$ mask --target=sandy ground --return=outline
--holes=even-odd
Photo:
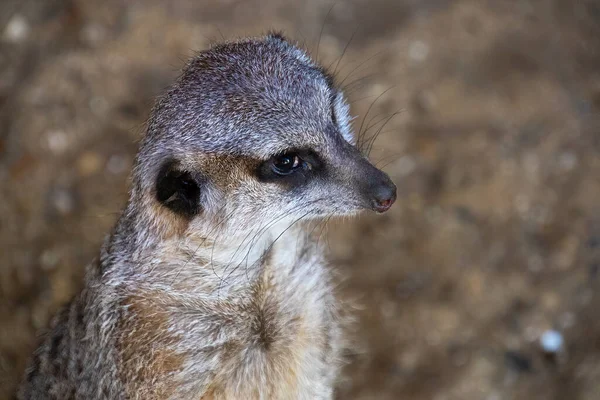
[[[133,155],[154,97],[177,75],[185,59],[216,40],[280,29],[312,51],[324,64],[332,67],[352,99],[357,128],[374,136],[390,115],[400,112],[381,130],[371,157],[389,173],[399,187],[399,201],[390,213],[329,225],[328,240],[334,265],[346,278],[344,294],[357,303],[356,348],[348,352],[349,363],[338,389],[338,399],[497,400],[507,399],[588,400],[600,398],[600,295],[596,294],[600,279],[600,1],[441,0],[339,0],[325,19],[332,2],[223,1],[5,0],[0,3],[0,309],[0,399],[10,399],[37,337],[57,308],[79,289],[84,267],[95,255],[125,200]],[[548,328],[561,332],[565,342],[560,353],[552,355],[541,352],[539,338]]]

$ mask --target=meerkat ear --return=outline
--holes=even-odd
[[[350,115],[350,108],[344,97],[342,92],[338,91],[335,95],[333,102],[332,112],[334,121],[337,125],[341,133],[345,140],[354,145],[355,143],[355,138],[352,129],[351,123],[353,118]]]
[[[177,214],[190,218],[197,214],[201,211],[200,198],[200,181],[191,173],[181,169],[177,162],[173,161],[169,161],[164,163],[159,172],[156,181],[156,198],[161,204]]]

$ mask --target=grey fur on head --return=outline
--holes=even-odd
[[[349,215],[366,208],[385,212],[395,200],[395,186],[384,173],[374,168],[354,146],[347,103],[332,79],[301,50],[276,34],[217,45],[193,58],[172,88],[156,102],[136,160],[130,199],[112,234],[107,238],[98,261],[88,268],[84,289],[55,319],[51,330],[35,354],[18,396],[22,399],[68,398],[85,399],[254,399],[331,399],[343,342],[333,285],[320,248],[303,221],[334,215]]]

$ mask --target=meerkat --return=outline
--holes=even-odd
[[[372,165],[355,146],[347,102],[331,76],[301,49],[278,34],[219,44],[193,58],[173,86],[155,103],[135,161],[129,200],[112,233],[106,238],[97,261],[87,268],[84,288],[54,319],[49,333],[34,354],[17,397],[25,399],[331,399],[340,364],[343,340],[339,307],[332,290],[334,284],[320,247],[304,222],[334,215],[351,215],[365,209],[386,212],[396,199],[396,187],[387,175]]]

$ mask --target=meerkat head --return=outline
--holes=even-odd
[[[147,133],[142,143],[134,174],[134,191],[139,191],[147,203],[165,217],[185,223],[186,229],[206,229],[211,225],[239,233],[277,222],[336,215],[348,215],[367,209],[385,213],[396,199],[396,188],[387,175],[373,166],[355,147],[350,125],[349,108],[341,91],[334,86],[333,80],[301,50],[277,34],[258,39],[251,39],[219,45],[201,53],[190,62],[177,82],[157,103],[149,122]]]

